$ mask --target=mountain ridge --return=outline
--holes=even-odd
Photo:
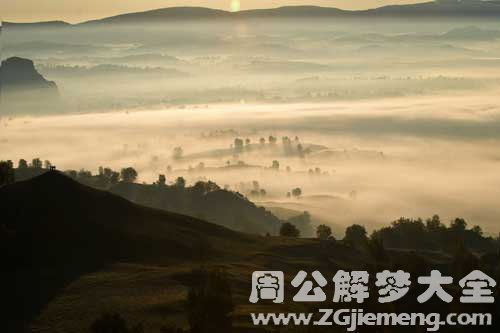
[[[30,22],[26,23],[12,22],[3,22],[4,27],[27,27],[34,26],[57,27],[73,27],[107,23],[129,23],[147,19],[151,22],[157,23],[166,19],[174,21],[178,20],[193,19],[205,20],[210,19],[247,19],[280,18],[318,17],[329,18],[357,18],[418,17],[422,16],[431,17],[448,17],[452,18],[463,17],[498,17],[500,13],[500,1],[487,1],[475,0],[465,1],[446,0],[442,1],[431,1],[422,3],[384,6],[361,10],[346,10],[333,7],[310,6],[306,5],[290,6],[285,6],[274,8],[255,9],[243,10],[235,12],[204,7],[187,6],[169,7],[121,14],[89,20],[73,24],[58,20],[42,22]]]

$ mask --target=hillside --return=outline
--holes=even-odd
[[[0,207],[2,214],[0,233],[0,247],[3,280],[1,301],[4,332],[35,332],[39,333],[68,332],[88,332],[92,322],[104,312],[118,312],[130,321],[147,323],[145,332],[161,332],[160,328],[174,323],[177,327],[186,327],[186,298],[189,287],[196,283],[196,269],[200,267],[222,269],[228,273],[233,290],[232,297],[236,307],[232,315],[236,328],[233,332],[263,332],[249,326],[249,313],[263,311],[315,311],[317,304],[291,303],[294,288],[286,288],[286,304],[282,306],[252,305],[248,302],[252,272],[258,270],[280,270],[285,272],[287,286],[299,270],[319,270],[329,281],[338,269],[378,271],[395,268],[411,272],[412,279],[429,272],[432,268],[461,275],[475,266],[494,276],[494,263],[480,262],[454,258],[432,251],[385,251],[380,249],[362,250],[342,242],[274,237],[256,237],[235,232],[197,219],[139,206],[112,194],[87,187],[55,171],[51,171],[32,179],[0,187]],[[448,305],[436,299],[423,305],[416,304],[416,296],[424,290],[416,285],[402,302],[396,303],[399,311],[449,312],[461,309],[458,301]],[[394,311],[380,305],[374,297],[362,306],[368,311]],[[467,308],[471,312],[499,312],[498,304]],[[494,327],[486,327],[489,331],[499,329],[495,321]],[[447,290],[456,295],[459,290],[453,289]],[[324,290],[330,295],[332,287]]]
[[[238,310],[234,315],[238,322],[249,319],[247,305],[252,271],[257,270],[281,269],[292,273],[309,266],[328,272],[333,266],[325,258],[333,251],[351,264],[366,265],[367,257],[359,256],[358,252],[338,244],[320,244],[313,240],[253,236],[240,233],[190,217],[139,206],[115,195],[85,186],[56,171],[49,171],[37,177],[0,187],[0,207],[2,214],[0,225],[0,249],[4,281],[1,292],[2,318],[7,323],[5,332],[25,332],[22,328],[29,322],[34,331],[51,333],[56,332],[87,332],[92,321],[106,311],[119,311],[127,317],[140,321],[147,320],[155,329],[150,332],[160,332],[158,328],[174,321],[177,325],[186,326],[184,307],[187,289],[193,282],[193,270],[201,267],[218,267],[228,271],[234,284],[233,293]]]
[[[9,289],[2,292],[2,302],[10,305],[2,308],[9,310],[4,315],[22,322],[35,315],[66,284],[84,273],[99,270],[115,262],[168,264],[174,262],[185,262],[215,257],[219,260],[242,251],[249,253],[259,242],[254,238],[189,217],[141,207],[114,195],[84,186],[59,173],[54,171],[29,180],[0,188],[0,199],[2,215],[1,234],[3,273],[7,278]],[[234,252],[225,252],[230,247]]]

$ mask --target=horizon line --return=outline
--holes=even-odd
[[[418,5],[439,2],[439,0],[430,0],[423,2],[417,2],[409,4],[397,4],[377,6],[364,9],[342,9],[338,7],[330,6],[306,5],[295,5],[281,6],[266,8],[256,8],[234,11],[222,9],[200,6],[182,6],[162,7],[138,11],[126,12],[119,14],[94,18],[92,19],[75,22],[71,22],[61,19],[38,21],[31,21],[27,22],[17,21],[9,21],[0,19],[0,27],[5,23],[10,24],[37,24],[58,23],[62,23],[70,25],[76,25],[122,16],[132,14],[136,14],[152,12],[162,10],[181,8],[190,8],[205,9],[213,11],[222,12],[233,15],[244,12],[268,11],[286,8],[292,8],[307,7],[311,8],[334,9],[348,13],[362,12],[389,7],[400,7]],[[480,2],[485,0],[476,0]],[[454,0],[458,2],[458,0]]]

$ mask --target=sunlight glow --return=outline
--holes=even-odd
[[[231,11],[234,12],[238,12],[240,9],[240,1],[238,0],[231,0]]]

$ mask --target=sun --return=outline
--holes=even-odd
[[[238,12],[240,9],[240,1],[238,0],[231,0],[231,11],[234,12]]]

